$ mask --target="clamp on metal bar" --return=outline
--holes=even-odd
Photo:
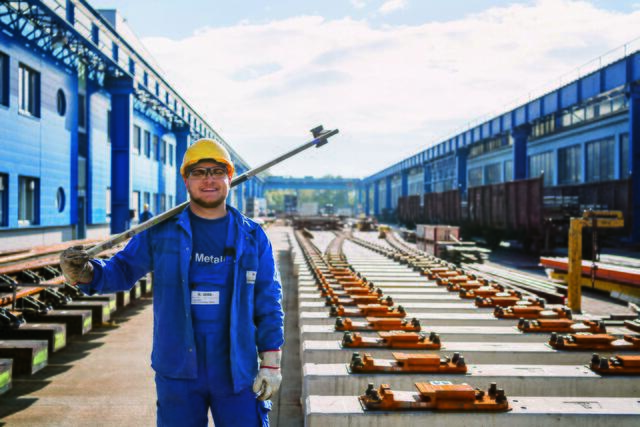
[[[591,361],[590,367],[593,371],[603,375],[640,375],[640,355],[616,355],[609,358],[601,357],[597,354],[593,354]]]
[[[380,410],[384,411],[405,410],[459,411],[477,412],[486,411],[503,412],[511,409],[503,389],[498,389],[495,383],[491,384],[487,392],[474,388],[467,384],[454,384],[448,381],[433,381],[425,383],[415,383],[418,393],[401,392],[395,393],[388,384],[383,384],[377,389],[370,382],[364,394],[358,397],[365,410]]]
[[[507,295],[511,296],[516,295],[513,291],[506,292],[504,286],[497,284],[491,284],[491,285],[476,287],[468,289],[462,286],[459,292],[460,298],[467,299],[474,299],[478,297],[489,297],[501,294]]]
[[[406,317],[406,310],[400,305],[391,307],[389,306],[378,304],[370,304],[366,305],[358,305],[356,310],[345,309],[343,305],[332,305],[330,311],[330,316],[335,317],[339,316],[362,317],[394,317],[401,318]]]
[[[507,292],[505,296],[499,294],[495,296],[486,298],[477,297],[475,301],[475,305],[482,308],[505,307],[519,306],[520,307],[540,307],[544,308],[546,304],[545,300],[541,298],[534,298],[530,297],[526,298],[522,298],[521,295],[516,295],[510,296]]]
[[[556,333],[552,333],[548,344],[555,349],[560,350],[572,350],[583,351],[588,350],[611,351],[619,351],[640,350],[640,336],[624,335],[621,340],[612,335],[606,334],[579,334],[559,335]]]
[[[565,318],[561,319],[529,319],[519,318],[518,329],[526,333],[548,333],[552,332],[561,333],[577,333],[581,332],[596,333],[606,333],[606,329],[604,323],[598,320],[593,321],[589,320],[585,320],[581,322],[574,322],[573,320]]]
[[[359,352],[354,352],[349,366],[350,373],[434,373],[465,374],[468,370],[463,356],[456,352],[451,357],[447,356],[443,358],[435,354],[420,354],[392,353],[395,360],[374,359],[370,354],[366,353],[362,356]]]
[[[372,317],[366,318],[366,322],[355,322],[350,318],[336,317],[335,330],[338,331],[391,331],[393,330],[411,332],[417,332],[421,331],[420,321],[416,318],[409,319],[391,318],[374,318]]]
[[[428,334],[424,333],[408,332],[401,331],[379,332],[379,338],[373,337],[362,337],[361,333],[348,331],[343,334],[342,346],[348,348],[381,348],[412,349],[435,350],[441,348],[441,343],[439,335],[434,332]]]
[[[572,318],[572,313],[570,309],[566,307],[560,307],[549,309],[544,309],[543,307],[535,306],[513,306],[511,307],[496,307],[494,310],[494,315],[496,318],[513,319],[518,319],[522,318],[527,319],[547,319]]]

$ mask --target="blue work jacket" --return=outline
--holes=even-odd
[[[87,294],[108,293],[131,289],[137,280],[149,272],[154,271],[153,309],[154,313],[153,348],[151,359],[152,368],[159,374],[173,378],[194,379],[198,374],[195,341],[191,315],[191,290],[189,286],[189,269],[192,252],[192,238],[189,213],[186,208],[182,213],[133,237],[124,249],[108,260],[91,260],[94,267],[94,280],[89,284],[80,286]],[[278,272],[276,268],[271,245],[262,228],[231,206],[226,207],[236,228],[234,271],[234,282],[230,312],[230,348],[231,370],[235,393],[251,385],[258,371],[257,352],[280,349],[284,342],[284,314],[282,308],[282,291]]]

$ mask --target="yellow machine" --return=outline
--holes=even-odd
[[[582,230],[586,227],[609,228],[619,228],[624,226],[624,222],[622,212],[618,211],[589,211],[583,211],[583,216],[578,218],[571,218],[570,223],[568,246],[568,274],[567,278],[568,290],[568,305],[571,310],[577,313],[581,313],[581,294],[582,272]]]

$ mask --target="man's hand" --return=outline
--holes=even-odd
[[[259,400],[267,400],[278,391],[282,379],[280,367],[281,359],[281,350],[273,350],[260,353],[261,362],[259,371],[253,385],[253,391],[256,393]]]
[[[82,246],[73,246],[63,251],[60,256],[60,265],[67,280],[70,284],[85,283],[90,283],[93,279],[93,267],[89,260],[89,256]]]

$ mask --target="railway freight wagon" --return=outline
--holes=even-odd
[[[472,187],[464,194],[457,190],[424,194],[422,204],[419,196],[407,196],[398,198],[398,218],[400,222],[410,227],[416,224],[444,224],[461,226],[463,235],[485,238],[489,244],[495,245],[504,239],[514,239],[535,250],[550,248],[557,244],[563,244],[568,234],[569,218],[580,216],[585,209],[622,211],[625,221],[625,228],[616,234],[622,236],[629,234],[632,226],[632,196],[630,179],[572,185],[565,185],[549,187],[543,186],[543,177]]]

